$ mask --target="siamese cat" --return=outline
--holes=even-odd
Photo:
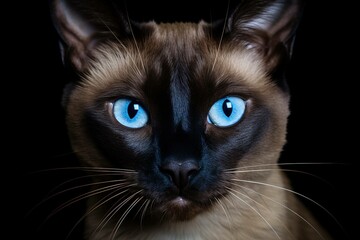
[[[140,23],[131,20],[124,9],[120,9],[110,1],[52,0],[51,5],[52,19],[59,36],[63,64],[74,73],[71,82],[64,92],[64,104],[70,141],[73,149],[91,179],[90,190],[78,198],[87,200],[87,208],[82,220],[85,226],[84,238],[88,240],[151,239],[155,240],[172,239],[236,240],[263,239],[330,239],[330,235],[325,231],[298,199],[302,196],[291,189],[290,182],[277,163],[286,140],[287,119],[289,115],[289,93],[285,78],[286,68],[291,58],[295,32],[300,20],[303,4],[296,0],[244,0],[231,10],[225,20],[209,23],[204,21],[196,22],[159,23],[154,21]]]

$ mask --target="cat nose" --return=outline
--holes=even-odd
[[[185,188],[188,184],[189,180],[190,177],[194,175],[198,172],[200,168],[198,163],[194,161],[190,160],[182,162],[172,161],[171,161],[163,165],[162,164],[161,171],[164,173],[170,176],[173,182],[180,190]]]

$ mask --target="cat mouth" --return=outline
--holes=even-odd
[[[190,199],[183,196],[177,196],[167,201],[166,203],[159,205],[160,211],[161,212],[166,214],[162,216],[170,220],[177,221],[186,221],[192,219],[197,215],[202,212],[206,210],[206,205],[202,204],[200,204]]]
[[[175,207],[180,208],[184,208],[188,207],[191,203],[191,201],[187,199],[182,196],[179,196],[175,198],[171,200],[170,200],[169,204],[173,205]]]

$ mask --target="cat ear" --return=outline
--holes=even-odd
[[[247,48],[256,50],[264,60],[268,71],[273,72],[277,70],[284,61],[290,59],[295,35],[295,31],[299,22],[303,4],[297,0],[243,0],[238,6],[228,20],[228,28],[232,41],[239,42],[247,47]]]
[[[60,48],[62,55],[63,63],[66,64],[70,63],[77,71],[81,72],[85,70],[95,48],[106,39],[118,38],[130,32],[130,24],[126,21],[121,13],[109,2],[105,0],[51,0],[50,3],[53,23],[61,39]]]

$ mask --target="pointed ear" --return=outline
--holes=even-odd
[[[281,64],[290,59],[292,52],[292,47],[296,29],[298,25],[303,8],[303,4],[298,0],[243,0],[233,13],[228,20],[228,28],[232,41],[240,42],[242,44],[246,47],[257,51],[265,61],[268,72],[273,72],[281,68]]]
[[[128,21],[125,20],[123,16],[109,1],[103,0],[51,0],[50,3],[53,23],[60,37],[60,48],[62,55],[63,63],[72,65],[77,72],[83,72],[86,68],[95,48],[102,42],[109,39],[118,38],[130,32],[130,27]]]

